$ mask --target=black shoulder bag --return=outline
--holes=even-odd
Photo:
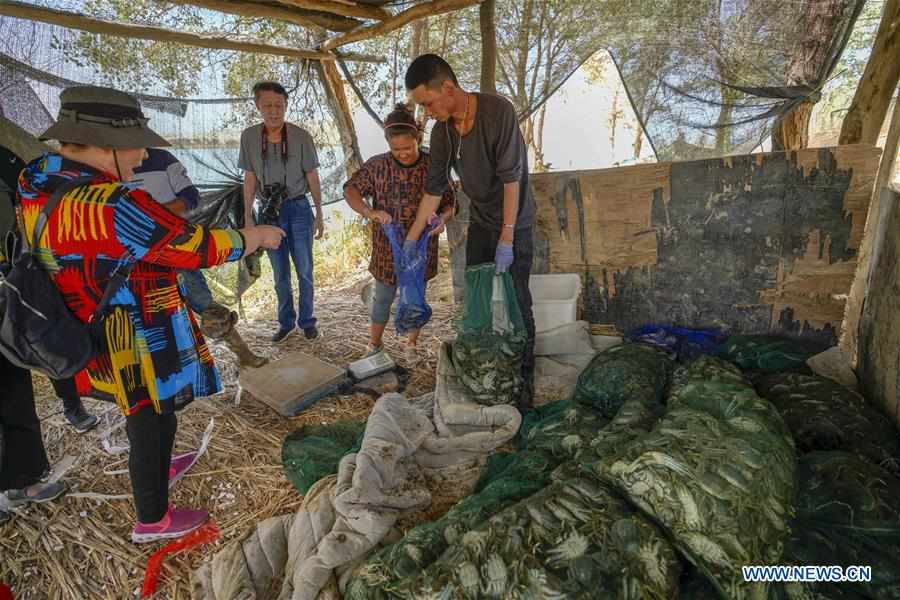
[[[115,270],[89,323],[83,323],[71,312],[48,272],[39,264],[35,249],[28,247],[27,236],[21,235],[22,251],[17,255],[10,256],[12,267],[6,274],[0,274],[0,352],[12,363],[22,368],[38,371],[54,379],[63,379],[73,376],[84,368],[90,360],[100,352],[102,346],[100,336],[95,334],[110,300],[127,280],[131,270],[131,262]],[[52,212],[65,194],[76,187],[89,183],[93,178],[83,177],[70,180],[59,186],[48,199],[35,224],[35,245],[39,242]]]

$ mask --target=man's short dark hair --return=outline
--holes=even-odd
[[[434,54],[424,54],[416,58],[407,69],[405,76],[405,87],[410,91],[422,85],[435,90],[445,81],[449,80],[458,86],[458,81],[452,68],[443,58]]]
[[[284,87],[280,83],[273,81],[259,81],[253,87],[253,91],[254,99],[257,100],[261,92],[267,91],[274,92],[283,96],[286,102],[288,99],[288,94]]]

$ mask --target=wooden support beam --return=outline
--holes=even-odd
[[[497,50],[495,19],[495,0],[483,0],[479,8],[479,20],[481,36],[481,66],[480,91],[484,93],[496,93],[496,72]]]
[[[344,16],[383,21],[389,19],[393,16],[392,13],[382,7],[349,1],[317,0],[276,0],[278,3],[306,10],[324,12]]]
[[[843,122],[839,140],[840,145],[860,143],[876,145],[883,122],[888,110],[893,91],[897,87],[900,77],[900,0],[886,0],[880,24],[872,50],[849,110]]]
[[[369,115],[378,125],[381,129],[385,126],[382,120],[374,110],[369,103],[356,83],[352,76],[343,59],[339,57],[337,63],[340,68],[342,73],[356,95],[358,100]]]
[[[335,51],[331,53],[336,57],[348,62],[384,63],[388,60],[384,57],[369,54],[354,52],[343,52]]]
[[[895,166],[900,145],[900,93],[895,98],[895,105],[868,210],[862,239],[857,256],[857,267],[845,308],[840,345],[846,356],[850,357],[851,366],[856,367],[859,360],[859,348],[860,328],[865,301],[868,294],[872,273],[875,263],[872,259],[877,254],[876,235],[885,212],[883,191],[890,183],[895,170]]]
[[[313,14],[291,8],[275,2],[263,2],[252,0],[164,0],[167,2],[182,5],[194,6],[249,18],[270,18],[292,23],[307,28],[315,28],[319,27],[332,31],[347,32],[363,24],[359,20],[333,14]]]
[[[395,30],[411,22],[424,17],[437,15],[469,7],[480,3],[481,0],[431,0],[433,1],[416,5],[404,11],[385,21],[372,25],[357,28],[347,33],[336,36],[324,42],[320,48],[324,51],[328,51],[343,45],[378,36]]]
[[[31,134],[0,114],[0,139],[9,150],[26,162],[28,162],[48,151],[49,149],[46,145]]]
[[[0,15],[42,22],[99,34],[176,43],[207,48],[269,54],[293,58],[331,61],[335,59],[334,55],[322,51],[304,50],[247,41],[235,41],[221,34],[198,34],[175,31],[159,27],[121,23],[102,20],[76,13],[36,6],[11,0],[0,0]]]
[[[317,72],[326,94],[326,98],[330,109],[336,121],[336,125],[341,138],[342,147],[345,158],[348,178],[362,166],[362,157],[358,143],[358,139],[348,101],[340,75],[334,62],[319,62],[312,65]]]

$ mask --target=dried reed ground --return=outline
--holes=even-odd
[[[283,437],[303,424],[367,418],[374,402],[366,395],[326,399],[294,418],[284,419],[245,393],[236,407],[237,373],[234,356],[221,344],[210,344],[226,390],[215,397],[197,400],[179,415],[176,452],[196,449],[210,418],[215,418],[214,433],[206,454],[172,490],[171,500],[177,505],[209,509],[222,534],[219,542],[167,559],[156,598],[190,598],[189,572],[224,544],[248,534],[259,520],[297,510],[303,498],[283,476],[280,456]],[[31,506],[0,528],[0,581],[12,589],[16,598],[84,599],[89,598],[117,599],[138,597],[148,557],[163,544],[133,545],[129,539],[135,517],[132,501],[67,498],[42,506]],[[368,276],[357,264],[353,274],[329,289],[317,290],[316,311],[323,336],[311,342],[296,334],[282,346],[272,346],[268,341],[274,330],[274,293],[264,274],[245,303],[246,318],[238,328],[254,350],[276,359],[292,351],[304,351],[341,366],[361,356],[367,343],[368,318],[358,292]],[[35,375],[36,403],[51,464],[70,454],[77,461],[66,477],[73,491],[109,494],[130,494],[128,474],[105,474],[127,468],[126,454],[111,456],[102,449],[98,429],[80,436],[63,419],[61,406],[47,380]],[[411,396],[433,390],[438,341],[451,337],[452,289],[445,258],[439,276],[429,287],[429,299],[435,314],[419,340],[425,359],[410,375],[407,391]],[[389,330],[385,337],[386,347],[403,364],[401,343]],[[88,398],[85,406],[97,415],[108,409],[109,404]]]

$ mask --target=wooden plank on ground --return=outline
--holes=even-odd
[[[312,356],[297,351],[260,368],[243,370],[240,376],[240,386],[249,393],[283,416],[294,416],[318,400],[336,391],[339,385],[347,380],[346,369],[337,367]]]

